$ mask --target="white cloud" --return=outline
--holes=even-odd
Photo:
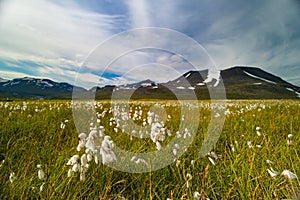
[[[157,63],[167,65],[179,71],[190,69],[204,69],[204,67],[213,65],[205,50],[197,43],[186,35],[167,29],[152,28],[148,29],[137,29],[136,30],[120,34],[103,43],[93,50],[84,63],[84,65],[87,69],[96,70],[101,73],[103,70],[107,70],[111,72],[122,74],[137,66],[152,63]],[[193,67],[186,62],[186,61],[191,63],[195,66]],[[147,79],[146,75],[143,79]]]
[[[66,78],[65,81],[74,80],[77,71],[86,57],[85,67],[81,69],[82,79],[81,83],[86,86],[91,84],[90,80],[96,80],[96,74],[101,74],[107,65],[115,59],[118,60],[106,70],[123,75],[132,69],[136,73],[128,76],[128,80],[147,78],[148,74],[133,68],[147,64],[156,63],[170,66],[179,72],[184,72],[191,69],[182,59],[183,58],[192,63],[196,69],[204,69],[213,65],[214,60],[219,68],[225,68],[238,64],[261,66],[273,73],[286,78],[299,72],[299,68],[294,68],[288,73],[280,66],[296,66],[300,64],[298,56],[300,43],[298,27],[298,11],[292,2],[285,1],[267,2],[256,2],[245,5],[235,1],[230,4],[225,1],[218,2],[204,1],[200,3],[196,0],[186,1],[158,1],[132,0],[126,1],[128,12],[116,10],[117,15],[109,15],[84,9],[72,0],[63,1],[35,0],[29,2],[13,0],[7,0],[1,5],[0,20],[0,59],[13,62],[28,61],[41,65],[41,69],[37,71],[46,75],[55,80]],[[172,28],[187,34],[207,48],[202,50],[191,42],[185,42],[179,37],[171,37],[167,34],[159,34],[151,32],[123,35],[110,43],[103,42],[112,36],[116,30],[124,30],[129,27],[138,28],[149,26],[156,26]],[[140,51],[138,47],[153,47],[159,47],[168,53],[162,53],[154,55]],[[152,73],[160,75],[157,71],[158,65],[153,65]],[[46,67],[56,69],[45,71]],[[125,52],[130,53],[119,59]],[[173,58],[171,54],[180,54]],[[162,68],[162,74],[166,68]],[[102,44],[95,48],[98,43]]]
[[[167,65],[164,65],[156,63],[150,63],[144,65],[136,66],[129,71],[127,73],[123,74],[123,78],[129,80],[133,80],[130,82],[135,82],[147,79],[149,79],[158,83],[161,83],[169,81],[174,79],[182,75],[182,71],[179,71],[174,68]]]
[[[1,14],[0,29],[0,59],[14,62],[19,61],[27,61],[38,64],[50,66],[61,70],[61,73],[69,73],[63,70],[68,67],[76,70],[85,57],[91,49],[111,35],[111,31],[114,27],[114,24],[121,20],[122,16],[114,16],[97,13],[83,9],[71,1],[64,2],[63,4],[57,4],[53,1],[45,0],[33,0],[29,2],[13,0],[5,1],[2,7],[3,13]],[[57,79],[54,75],[49,73],[49,78]]]
[[[19,72],[15,72],[11,71],[0,70],[1,78],[10,79],[12,79],[18,77],[26,77],[30,76],[30,75],[23,73]]]
[[[150,16],[148,2],[150,1],[144,0],[128,0],[127,3],[129,9],[129,13],[131,21],[131,27],[134,28],[148,27],[153,26],[152,20],[152,16]]]

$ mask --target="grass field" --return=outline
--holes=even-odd
[[[197,120],[190,118],[197,115],[182,114],[178,104],[174,101],[134,101],[123,107],[111,107],[109,102],[96,102],[96,116],[88,123],[82,121],[78,132],[73,121],[72,103],[68,101],[24,101],[0,102],[0,199],[157,199],[294,199],[300,198],[300,182],[298,178],[300,174],[300,101],[278,100],[248,100],[246,101],[227,101],[227,107],[218,111],[227,114],[222,133],[213,150],[205,158],[199,158],[198,154],[211,119],[219,116],[212,116],[209,101],[199,101],[199,116]],[[114,148],[119,147],[125,150],[137,153],[153,152],[160,148],[164,149],[174,138],[181,140],[191,137],[183,131],[176,133],[184,116],[186,121],[193,120],[198,126],[196,135],[191,141],[189,148],[178,145],[170,150],[170,156],[175,158],[173,163],[161,169],[144,173],[122,172],[101,163],[95,164],[96,153],[84,152],[88,147],[86,142],[78,152],[78,134],[85,131],[86,135],[95,130],[103,135],[97,139],[98,145],[102,145],[104,135],[109,135],[114,143]],[[152,123],[163,121],[161,137],[156,143],[152,138],[137,138],[124,133],[128,127],[116,119],[126,116],[140,127],[151,125],[148,118],[152,116]],[[78,161],[81,165],[80,169],[74,169],[74,165],[67,166],[69,159],[77,154],[81,157]],[[129,167],[142,166],[143,162],[138,163],[137,158],[132,158]],[[121,156],[116,153],[116,160],[111,163],[123,165]],[[92,157],[90,162],[83,164],[82,154]],[[117,117],[112,115],[112,110],[123,110]],[[84,165],[84,176],[76,170],[81,170]],[[141,137],[141,133],[132,133]],[[146,167],[150,159],[144,163]],[[181,152],[182,156],[176,157]],[[189,128],[188,122],[185,128]]]

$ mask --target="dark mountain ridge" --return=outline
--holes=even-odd
[[[213,87],[217,91],[221,91],[222,84],[219,84],[223,81],[227,99],[300,99],[300,87],[291,84],[279,77],[265,71],[257,67],[236,66],[221,71],[217,73],[212,73],[208,70],[194,71],[189,71],[174,80],[164,83],[156,83],[148,79],[136,83],[114,86],[116,85],[108,85],[104,87],[94,87],[89,90],[66,83],[58,83],[48,79],[29,78],[27,77],[10,80],[0,79],[0,97],[5,98],[19,98],[42,99],[71,99],[74,88],[78,94],[93,93],[95,94],[96,99],[110,99],[113,92],[115,97],[122,99],[130,97],[132,99],[177,99],[179,94],[180,98],[189,99],[193,97],[191,95],[196,94],[198,99],[210,99],[209,88]]]

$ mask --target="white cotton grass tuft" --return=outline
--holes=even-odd
[[[261,134],[260,131],[256,131],[257,134],[260,138]]]
[[[219,154],[218,155],[213,151],[212,151],[207,154],[207,155],[215,159],[216,160],[217,160],[223,156]]]
[[[40,191],[41,192],[42,192],[44,187],[45,183],[42,183],[42,184],[39,189]]]
[[[208,158],[211,163],[211,164],[215,166],[216,165],[214,161],[211,157],[208,156]]]
[[[191,160],[191,165],[194,169],[195,165],[195,160]]]
[[[80,181],[84,182],[86,179],[86,175],[85,174],[87,170],[87,167],[81,166],[80,171]]]
[[[87,161],[87,155],[85,154],[84,153],[81,157],[81,166],[83,167],[87,167],[88,166]]]
[[[82,154],[72,156],[68,161],[67,165],[72,167],[68,171],[68,177],[72,177],[73,174],[79,172],[80,174],[80,181],[86,181],[86,172],[89,167],[89,163],[94,159],[95,163],[98,164],[102,161],[103,164],[109,163],[117,160],[116,156],[114,152],[114,146],[113,142],[109,136],[105,136],[104,131],[104,127],[99,124],[96,126],[94,126],[94,123],[90,123],[90,134],[82,133],[78,134],[78,142],[77,151],[81,152]],[[116,124],[115,123],[112,118],[111,120],[112,124]],[[83,153],[81,150],[84,149]]]
[[[247,144],[249,148],[253,148],[252,142],[251,141],[247,141]]]
[[[132,156],[131,161],[134,161],[136,158],[136,156]]]
[[[193,195],[194,200],[200,200],[201,196],[199,192],[197,191],[195,191]]]
[[[289,146],[293,145],[293,143],[292,139],[294,135],[292,134],[288,134],[288,138],[287,143]]]
[[[75,163],[72,167],[72,171],[74,172],[78,172],[80,168],[80,164],[79,163]]]
[[[80,155],[75,155],[71,157],[67,163],[68,166],[72,166],[76,163],[77,163],[80,157],[78,156]]]
[[[276,179],[276,178],[279,174],[279,172],[275,171],[272,167],[269,169],[267,169],[267,171],[270,175],[272,178]]]
[[[116,156],[113,150],[114,146],[113,142],[111,140],[110,136],[105,136],[103,141],[102,142],[100,150],[100,154],[102,155],[102,160],[103,164],[109,163],[117,160]]]
[[[69,168],[68,173],[68,177],[72,177],[74,173],[71,168],[70,170]]]
[[[177,149],[173,149],[173,151],[172,151],[174,156],[177,156]]]
[[[186,176],[187,181],[186,182],[186,187],[189,188],[190,187],[190,183],[189,183],[191,179],[192,181],[192,175],[189,173],[187,173]]]
[[[266,162],[269,164],[273,164],[273,161],[267,159]]]
[[[66,125],[64,122],[61,122],[60,127],[61,129],[65,129]]]
[[[231,150],[233,153],[235,150],[235,148],[233,144],[230,144]]]
[[[5,160],[2,160],[0,163],[0,169],[2,167],[5,162]]]
[[[176,160],[176,167],[180,167],[179,166],[181,162],[180,160]]]
[[[191,180],[192,179],[192,175],[189,173],[187,173],[186,176],[188,180]]]
[[[87,155],[87,162],[91,162],[93,160],[92,153],[89,152],[85,155]]]
[[[291,180],[294,179],[298,179],[297,175],[288,170],[282,170],[284,171],[280,174],[283,176]]]
[[[79,139],[82,140],[86,139],[87,137],[86,133],[80,133],[78,136]]]
[[[162,148],[162,147],[159,141],[158,141],[154,144],[156,144],[156,148],[159,152]]]
[[[88,137],[86,133],[81,133],[78,135],[79,143],[78,141],[77,151],[81,151],[82,148],[84,148],[87,142],[87,137]]]
[[[261,136],[261,131],[260,133],[261,128],[257,126],[256,128],[256,132],[257,136],[261,137],[259,136]]]
[[[16,176],[14,172],[11,172],[9,177],[9,181],[12,183],[16,180]]]
[[[42,168],[42,165],[40,164],[38,164],[37,167],[39,169],[38,172],[38,177],[40,180],[44,179],[45,174]]]

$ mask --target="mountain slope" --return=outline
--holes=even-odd
[[[117,86],[93,87],[88,91],[82,88],[71,85],[67,83],[58,83],[48,79],[24,78],[9,80],[0,79],[0,97],[42,99],[71,99],[74,87],[78,93],[84,93],[89,92],[90,94],[95,93],[96,99],[110,99],[113,93],[115,98],[124,99],[132,98],[131,99],[194,99],[195,95],[200,99],[210,99],[209,88],[213,88],[217,92],[222,91],[221,84],[221,76],[226,92],[227,99],[300,99],[300,87],[291,84],[276,76],[256,67],[237,66],[226,69],[219,72],[211,73],[207,70],[197,71],[190,71],[175,79],[166,83],[157,84],[149,79],[135,83]]]
[[[42,79],[25,77],[23,78],[18,78],[11,80],[0,82],[0,97],[19,98],[43,99],[70,99],[72,96],[72,92],[74,87],[80,91],[85,92],[85,89],[78,87],[73,86],[67,83],[58,83],[48,79]]]
[[[223,80],[226,91],[227,98],[244,98],[248,99],[252,98],[257,99],[291,99],[299,97],[300,88],[289,83],[285,81],[279,77],[271,74],[259,68],[255,67],[244,67],[238,66],[221,71],[221,75]]]
[[[190,71],[175,79],[166,83],[159,84],[156,90],[150,87],[145,88],[141,88],[135,91],[131,98],[147,98],[172,99],[176,98],[173,93],[179,94],[180,98],[186,99],[192,98],[194,92],[199,99],[209,99],[210,96],[208,88],[215,87],[215,91],[220,91],[219,74],[222,78],[226,93],[227,99],[296,99],[300,98],[300,88],[289,83],[277,76],[271,74],[257,67],[251,67],[237,66],[226,69],[214,74],[209,74],[209,70],[195,71]]]
[[[285,81],[279,77],[271,74],[259,68],[255,67],[249,67],[238,66],[222,70],[220,72],[226,92],[227,98],[232,99],[240,99],[238,98],[247,99],[292,99],[300,97],[300,88],[289,83]],[[208,70],[204,70],[202,71],[190,71],[186,73],[174,80],[164,84],[166,86],[169,88],[184,90],[194,90],[198,97],[203,98],[209,98],[209,93],[207,88],[212,87],[220,88],[218,77],[216,76],[211,76],[215,78],[209,78]]]

